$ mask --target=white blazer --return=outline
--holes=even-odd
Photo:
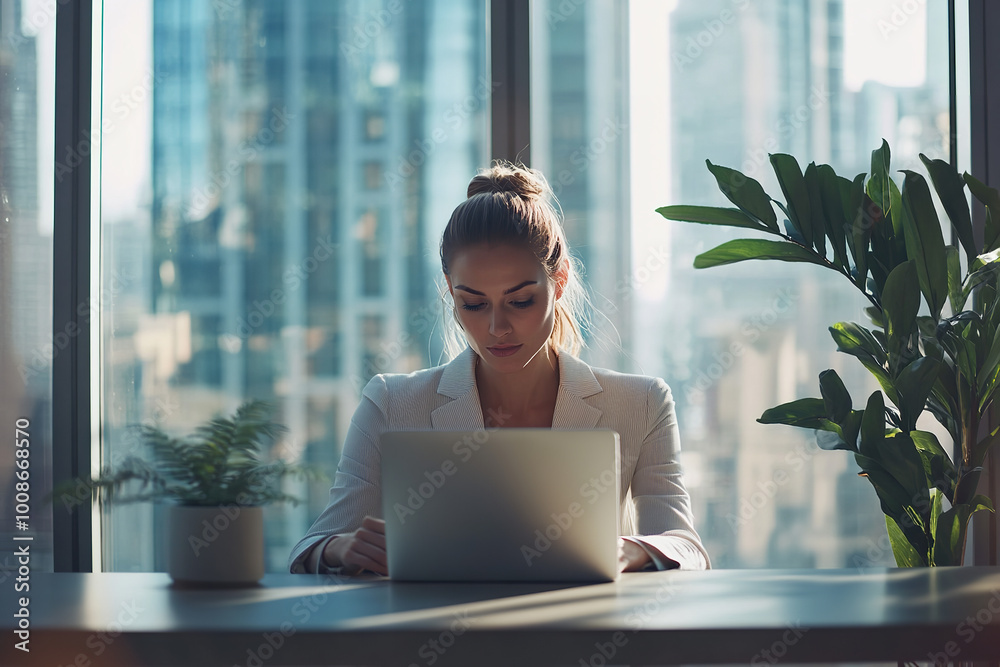
[[[678,428],[670,389],[662,379],[595,368],[562,350],[558,353],[560,384],[553,416],[552,429],[611,429],[619,432],[621,449],[620,483],[621,533],[649,553],[657,569],[707,569],[711,563],[696,531],[678,457],[680,449]],[[340,571],[323,566],[312,548],[336,536],[357,530],[365,515],[382,517],[379,437],[384,431],[413,429],[474,430],[485,428],[475,380],[476,352],[468,348],[448,364],[407,374],[378,374],[364,387],[362,399],[352,419],[330,495],[330,503],[291,552],[288,565],[292,573]]]

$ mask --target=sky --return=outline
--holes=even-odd
[[[947,0],[916,0],[902,1],[844,0],[845,48],[845,87],[853,91],[859,90],[867,79],[894,86],[916,86],[922,84],[926,75],[926,59],[927,3],[946,6]]]
[[[150,0],[105,0],[104,45],[103,118],[104,128],[103,149],[102,218],[109,222],[134,219],[136,208],[148,209],[151,199],[152,95],[156,82],[152,68],[152,4]]]

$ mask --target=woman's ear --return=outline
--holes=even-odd
[[[560,299],[568,281],[569,273],[569,262],[565,257],[552,277],[555,283],[555,295],[556,301]]]

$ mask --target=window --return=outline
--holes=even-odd
[[[448,219],[442,214],[463,197],[466,177],[487,160],[485,104],[454,124],[448,110],[465,102],[486,75],[485,3],[480,0],[385,4],[369,1],[278,3],[260,0],[216,4],[197,0],[105,0],[104,114],[115,114],[111,102],[124,94],[136,102],[105,143],[101,227],[106,272],[125,271],[134,276],[105,315],[102,353],[104,458],[116,457],[129,443],[125,436],[131,423],[159,423],[181,433],[253,396],[276,404],[276,417],[290,428],[289,446],[304,459],[325,465],[331,476],[363,383],[376,372],[414,370],[435,361],[430,326],[410,323],[408,313],[429,309],[436,300],[434,240]],[[148,570],[156,567],[159,514],[150,506],[110,507],[105,518],[105,569]],[[290,549],[326,504],[328,484],[288,489],[305,504],[266,509],[267,568],[283,570]],[[405,331],[407,344],[396,354],[383,353]],[[402,255],[415,259],[404,264],[384,259]]]
[[[250,397],[271,400],[290,431],[290,452],[333,471],[362,387],[374,373],[410,371],[440,363],[437,242],[472,173],[490,160],[491,107],[489,3],[481,0],[295,2],[170,0],[103,0],[101,110],[100,239],[101,336],[92,367],[100,379],[100,457],[108,464],[136,447],[132,426],[151,422],[181,433]],[[766,159],[770,151],[831,164],[842,174],[866,172],[870,152],[884,136],[894,148],[893,169],[917,168],[916,155],[949,156],[948,4],[858,0],[586,0],[531,0],[530,103],[530,162],[545,172],[561,202],[572,247],[585,266],[596,312],[584,359],[599,366],[663,376],[674,390],[696,522],[717,567],[869,567],[892,563],[876,498],[846,455],[818,451],[807,433],[753,422],[767,406],[817,393],[817,372],[834,366],[857,397],[872,385],[870,377],[833,347],[825,328],[836,320],[863,319],[860,303],[845,284],[811,267],[755,263],[697,272],[690,268],[694,255],[733,236],[732,231],[668,222],[653,211],[669,203],[723,204],[704,160],[739,168],[778,193]],[[10,401],[3,386],[0,429],[20,417],[7,414],[18,400],[39,427],[41,475],[47,474],[51,397],[51,228],[46,160],[54,154],[46,129],[53,98],[51,23],[26,12],[27,0],[0,0],[0,184],[6,194],[0,228],[0,308],[19,317],[0,319],[0,369],[27,368],[31,377]],[[157,508],[112,506],[103,510],[100,545],[107,570],[161,570]],[[303,505],[267,508],[267,569],[281,572],[290,549],[326,504],[327,486],[289,487]]]
[[[365,114],[364,125],[364,129],[366,140],[374,141],[382,138],[385,132],[385,119],[383,115],[377,112],[370,111]]]
[[[364,164],[364,177],[363,182],[366,190],[378,190],[383,184],[383,167],[381,162],[377,161],[370,161]]]

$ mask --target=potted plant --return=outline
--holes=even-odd
[[[53,497],[84,489],[84,497],[90,496],[99,501],[121,503],[169,501],[165,539],[168,573],[176,582],[203,584],[252,584],[264,575],[262,507],[268,503],[298,500],[283,492],[278,483],[288,474],[318,480],[325,477],[312,466],[290,465],[281,460],[267,460],[264,449],[288,430],[270,419],[270,405],[254,399],[241,405],[232,417],[216,417],[197,427],[192,434],[181,438],[171,437],[157,426],[145,425],[138,427],[141,440],[149,451],[149,458],[130,454],[113,469],[106,467],[98,478],[78,481],[73,489],[64,487],[53,492]]]
[[[960,245],[946,245],[928,183],[918,172],[903,171],[902,189],[890,177],[890,149],[885,141],[872,154],[870,175],[860,174],[850,180],[836,174],[831,166],[810,163],[803,172],[793,156],[776,153],[769,158],[785,201],[774,200],[757,181],[738,171],[706,162],[721,191],[736,207],[668,206],[656,210],[670,220],[744,228],[778,237],[731,240],[695,257],[695,268],[708,268],[755,258],[810,263],[841,273],[871,304],[866,309],[872,328],[853,322],[839,322],[828,328],[839,350],[856,358],[877,380],[882,390],[871,393],[862,409],[855,409],[847,388],[833,369],[819,373],[820,397],[797,400],[766,410],[757,421],[815,429],[820,448],[852,451],[861,473],[874,487],[880,501],[896,563],[900,566],[962,565],[968,523],[974,511],[994,509],[990,498],[975,494],[985,459],[1000,435],[995,416],[1000,379],[1000,194],[966,173],[960,176],[947,162],[920,155]],[[976,244],[965,188],[987,208],[984,244]],[[917,418],[928,410],[952,438],[952,457],[932,432],[917,429]],[[774,204],[785,216],[783,229],[779,226]]]

